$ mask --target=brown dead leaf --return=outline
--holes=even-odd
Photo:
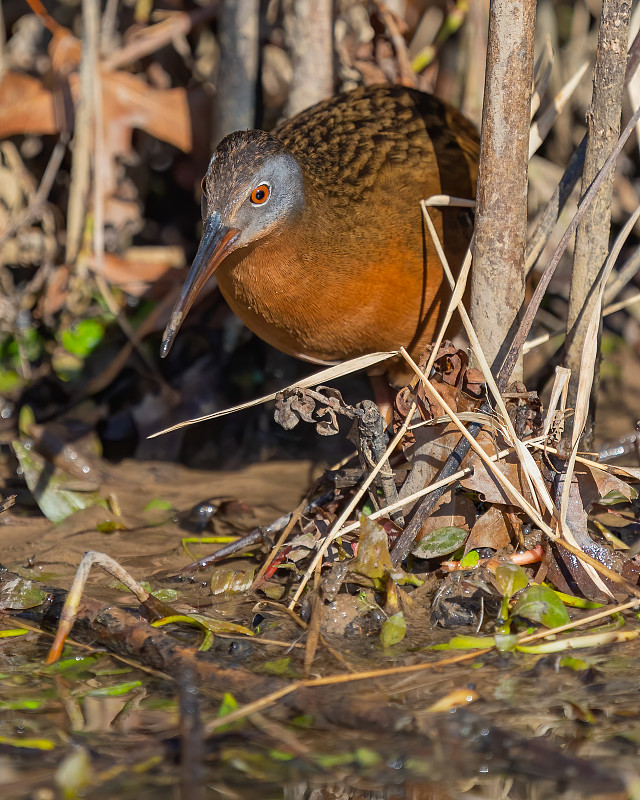
[[[123,257],[110,253],[104,253],[102,274],[110,284],[119,286],[129,294],[138,297],[144,295],[150,285],[154,285],[159,280],[171,269],[184,267],[184,250],[180,247],[131,247],[125,252]]]
[[[465,554],[471,550],[486,547],[491,548],[497,551],[507,547],[511,544],[514,531],[513,520],[515,515],[509,515],[505,506],[493,505],[475,521],[465,547]]]
[[[105,121],[105,134],[111,150],[127,156],[131,150],[132,129],[139,128],[161,140],[173,145],[184,152],[190,152],[192,147],[192,130],[186,89],[180,88],[163,90],[150,87],[148,83],[138,76],[119,71],[111,72],[102,70],[103,98],[103,114]]]
[[[462,494],[453,492],[449,490],[443,494],[431,515],[427,519],[416,539],[416,544],[436,530],[446,527],[453,527],[471,529],[476,520],[476,510],[475,505],[469,498]]]
[[[47,135],[59,132],[59,126],[56,119],[53,94],[50,90],[46,89],[38,78],[28,75],[7,71],[0,81],[0,139],[15,135]]]
[[[133,157],[132,139],[134,129],[139,129],[185,152],[191,152],[193,148],[192,110],[195,106],[193,93],[183,88],[154,88],[141,76],[120,70],[106,68],[103,63],[99,68],[101,92],[101,115],[103,126],[101,162],[93,165],[94,173],[100,175],[105,202],[105,222],[117,228],[134,225],[138,207],[135,201],[122,203],[123,173],[121,165]],[[42,20],[54,33],[49,49],[51,69],[45,80],[15,72],[6,72],[0,82],[0,139],[17,134],[49,135],[73,128],[75,111],[80,100],[80,78],[77,70],[82,48],[80,41],[45,14]],[[191,25],[189,16],[177,21],[178,26]]]
[[[62,308],[64,307],[67,297],[70,274],[69,268],[64,264],[51,270],[47,279],[44,293],[37,306],[33,316],[39,319],[48,320]]]
[[[473,467],[473,473],[461,480],[461,484],[466,488],[481,494],[486,502],[507,505],[514,505],[513,498],[509,496],[490,470],[478,455],[471,453],[465,462],[465,466]],[[500,471],[527,501],[531,503],[533,499],[521,464],[516,453],[511,453],[499,461],[493,463],[492,468]],[[496,442],[486,431],[482,431],[478,438],[478,442],[489,456],[493,455],[504,446],[502,442]]]
[[[460,433],[452,423],[448,424],[443,423],[436,425],[425,425],[414,429],[414,443],[405,449],[404,455],[411,465],[411,470],[398,493],[401,500],[430,484],[443,465],[460,438]]]
[[[601,496],[600,491],[620,490],[620,486],[608,481],[596,482],[591,474],[592,470],[587,467],[584,472],[576,471],[571,482],[566,517],[566,523],[576,543],[582,550],[637,586],[640,567],[620,552],[616,551],[607,544],[590,536],[588,529],[588,508]],[[549,549],[549,576],[554,585],[562,591],[573,593],[579,592],[586,597],[600,601],[608,601],[608,592],[623,593],[623,589],[606,577],[598,574],[597,579],[606,589],[596,585],[592,568],[588,571],[576,557],[563,548],[551,543]]]
[[[636,490],[626,482],[612,474],[596,468],[592,468],[587,465],[577,465],[574,473],[577,477],[580,487],[580,495],[584,503],[585,511],[589,510],[593,504],[613,491],[620,493],[629,501],[636,496]]]

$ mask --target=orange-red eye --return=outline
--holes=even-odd
[[[262,184],[253,189],[250,199],[253,204],[258,205],[264,204],[268,199],[270,195],[270,187],[266,184]]]

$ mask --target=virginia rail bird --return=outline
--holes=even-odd
[[[368,353],[398,349],[401,345],[418,355],[433,338],[446,295],[441,266],[428,230],[424,229],[419,201],[437,193],[474,198],[479,146],[477,131],[459,112],[434,96],[399,86],[381,85],[356,89],[319,103],[282,123],[269,134],[259,130],[237,131],[220,141],[202,183],[203,236],[197,253],[164,335],[160,355],[166,356],[188,310],[214,270],[222,293],[231,308],[255,334],[284,352],[315,363],[334,363]],[[436,226],[452,268],[459,266],[472,233],[469,212],[457,207],[436,211]]]

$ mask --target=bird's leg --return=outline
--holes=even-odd
[[[386,426],[376,404],[368,399],[358,405],[363,412],[356,416],[357,423],[356,444],[362,465],[364,470],[369,470],[384,457],[387,445]],[[379,484],[382,490],[386,504],[389,505],[399,500],[393,472],[387,458],[379,472]],[[390,515],[394,522],[400,526],[404,527],[404,519],[402,513],[399,509]],[[374,490],[370,495],[375,506],[379,507]]]

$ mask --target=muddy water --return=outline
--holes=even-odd
[[[638,798],[640,729],[640,648],[636,642],[552,656],[489,653],[467,661],[399,677],[355,682],[331,689],[325,713],[302,714],[291,699],[274,703],[247,719],[204,737],[199,730],[218,716],[225,686],[191,686],[188,675],[178,682],[82,644],[70,645],[60,666],[42,666],[51,637],[36,632],[0,640],[0,793],[3,798],[218,798],[473,798]],[[258,465],[233,473],[197,472],[167,464],[130,463],[103,469],[102,488],[120,514],[89,508],[54,526],[23,502],[1,516],[2,565],[23,576],[67,589],[85,550],[108,552],[138,579],[174,593],[169,601],[180,612],[193,610],[255,630],[255,637],[216,636],[209,656],[257,675],[292,679],[301,675],[305,638],[289,617],[270,606],[255,606],[265,595],[213,598],[209,588],[210,571],[187,585],[167,578],[216,546],[193,544],[190,557],[180,541],[197,527],[190,509],[208,499],[216,510],[204,535],[239,535],[294,508],[315,476],[312,467],[304,462]],[[415,614],[403,643],[383,650],[377,635],[340,633],[337,621],[326,623],[311,677],[437,660],[450,655],[429,650],[430,643],[448,640],[450,632],[432,628],[424,615]],[[131,597],[104,572],[93,571],[85,592],[108,603],[134,607]],[[461,688],[469,701],[447,713],[429,711],[433,703]],[[352,704],[360,715],[353,725],[331,723],[340,704]],[[183,643],[198,646],[201,633],[182,627],[176,631]],[[122,526],[109,533],[97,531],[107,518]],[[14,629],[19,622],[5,615],[0,628]],[[233,561],[238,570],[255,563],[246,558]],[[189,692],[200,713],[189,710]],[[638,618],[628,615],[627,623],[638,626]]]

